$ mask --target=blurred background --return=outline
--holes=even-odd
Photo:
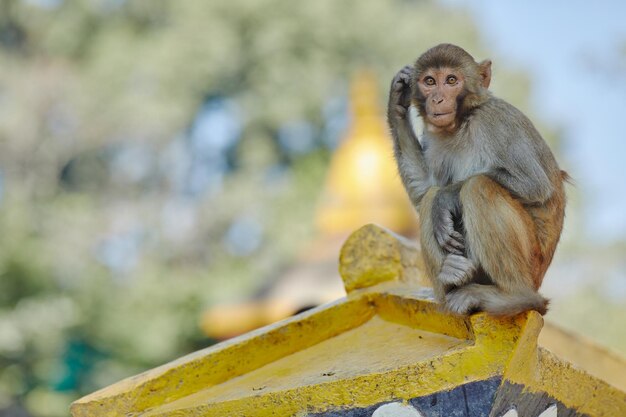
[[[624,355],[626,351],[626,165],[622,160],[626,147],[621,121],[626,120],[626,2],[532,1],[393,0],[388,2],[255,0],[0,0],[0,417],[65,417],[70,402],[86,393],[241,332],[340,296],[342,289],[336,269],[338,248],[348,232],[371,220],[407,235],[415,235],[415,218],[399,185],[383,120],[388,84],[397,70],[440,41],[460,44],[478,59],[494,60],[492,91],[529,114],[576,183],[568,188],[569,202],[563,239],[542,291],[553,300],[547,319]]]

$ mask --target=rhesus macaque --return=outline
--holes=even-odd
[[[463,48],[441,43],[419,57],[414,66],[405,66],[392,80],[388,109],[388,120],[393,138],[395,156],[402,181],[419,214],[421,223],[420,240],[428,276],[432,283],[436,298],[449,311],[460,314],[484,311],[494,315],[511,315],[531,309],[546,314],[548,301],[537,292],[552,258],[562,230],[565,203],[564,184],[568,174],[560,170],[550,149],[527,117],[510,104],[491,95],[488,89],[491,77],[491,61],[476,62]],[[421,142],[416,138],[409,116],[410,104],[417,108],[425,126]]]

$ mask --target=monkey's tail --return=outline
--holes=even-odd
[[[576,183],[575,181],[566,171],[562,170],[561,170],[561,177],[563,181],[571,185],[574,185],[575,187]]]
[[[549,301],[538,293],[530,290],[512,294],[502,292],[486,294],[481,303],[482,310],[496,316],[504,316],[515,315],[525,311],[532,310],[538,311],[540,314],[545,315],[548,309]]]

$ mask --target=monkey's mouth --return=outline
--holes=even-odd
[[[443,113],[433,113],[433,117],[437,118],[438,117],[446,116],[452,114],[452,112],[447,112]]]

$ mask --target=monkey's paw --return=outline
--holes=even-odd
[[[448,254],[443,263],[441,271],[438,276],[438,280],[445,286],[453,286],[458,287],[470,282],[473,276],[476,271],[476,267],[471,260],[463,256],[452,254]]]
[[[452,313],[463,315],[468,315],[478,311],[480,311],[481,300],[473,291],[464,291],[463,287],[447,293],[445,301],[445,308]]]
[[[412,71],[412,66],[408,65],[400,70],[394,77],[392,81],[389,101],[390,113],[399,118],[405,118],[407,114],[410,103],[410,79]]]

